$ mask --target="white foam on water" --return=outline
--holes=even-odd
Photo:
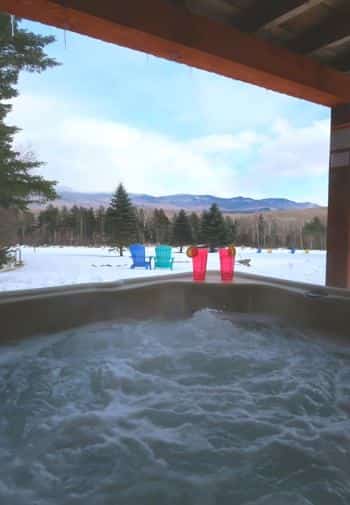
[[[280,504],[346,504],[350,502],[348,471],[350,467],[350,353],[347,347],[317,337],[311,333],[262,316],[235,315],[205,310],[184,321],[151,321],[122,323],[106,323],[79,328],[52,336],[24,341],[15,346],[2,348],[0,363],[0,502],[7,505],[126,504]]]

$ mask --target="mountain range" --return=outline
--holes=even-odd
[[[154,196],[146,194],[129,194],[134,206],[152,209],[159,208],[176,211],[182,208],[191,211],[201,211],[208,208],[215,202],[223,212],[230,213],[251,213],[281,210],[292,210],[318,208],[319,206],[310,202],[297,202],[282,198],[274,198],[256,199],[239,196],[230,198],[224,198],[208,195],[177,194],[162,196]],[[97,193],[79,192],[67,189],[58,189],[59,198],[52,203],[57,206],[63,206],[72,207],[73,205],[96,208],[100,206],[108,207],[111,199],[111,193]]]

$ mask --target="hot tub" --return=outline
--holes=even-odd
[[[350,300],[346,292],[240,276],[234,284],[222,284],[212,273],[205,284],[193,284],[188,276],[98,286],[89,286],[2,295],[0,302],[1,335],[0,402],[0,503],[9,504],[166,504],[346,504],[350,502],[348,471],[350,467],[350,349],[347,342]]]

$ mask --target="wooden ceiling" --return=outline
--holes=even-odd
[[[350,103],[350,43],[350,0],[0,0],[0,11],[63,28],[213,72],[328,106]]]
[[[266,40],[300,54],[305,55],[342,72],[350,72],[350,0],[167,0],[193,12],[218,20],[234,27],[241,31],[252,34],[257,37]]]

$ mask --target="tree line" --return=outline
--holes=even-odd
[[[326,223],[326,217],[321,214],[311,217],[299,212],[293,215],[287,212],[273,213],[268,213],[256,215],[246,215],[236,220],[237,228],[237,243],[249,245],[254,247],[271,249],[280,247],[284,248],[303,249],[326,249],[327,228]]]
[[[188,214],[184,209],[169,216],[162,208],[146,211],[142,208],[135,208],[121,183],[113,195],[109,208],[101,207],[97,209],[74,206],[70,208],[64,207],[60,208],[51,204],[37,214],[29,211],[24,212],[18,220],[17,238],[20,243],[34,245],[107,245],[118,248],[121,255],[124,248],[134,242],[155,244],[164,243],[179,246],[181,250],[186,245],[194,243],[207,243],[212,250],[218,245],[225,245],[236,241],[236,225],[232,218],[223,216],[216,204],[200,215],[193,212]]]
[[[97,209],[74,206],[70,208],[64,207],[56,207],[51,204],[37,214],[26,211],[18,221],[17,240],[22,244],[45,245],[106,245],[117,248],[122,255],[123,248],[134,242],[151,244],[166,243],[182,248],[189,244],[207,244],[212,251],[218,246],[232,244],[266,248],[287,247],[294,248],[325,249],[326,227],[318,217],[302,222],[290,219],[285,222],[280,219],[272,218],[267,214],[254,215],[239,217],[224,216],[216,204],[200,214],[182,209],[169,215],[162,209],[147,210],[133,206],[123,186],[119,185],[108,208],[102,207]]]

